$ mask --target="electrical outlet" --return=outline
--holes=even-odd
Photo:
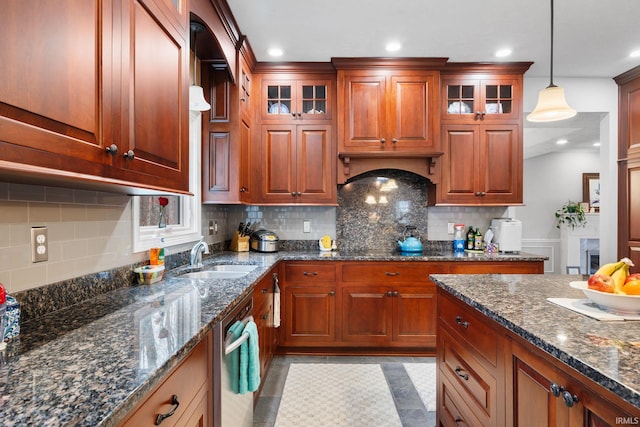
[[[211,235],[218,234],[218,226],[217,221],[209,220],[208,227],[208,234]]]
[[[311,231],[311,221],[309,220],[304,220],[303,223],[303,232],[306,233],[310,233]]]
[[[453,222],[449,222],[447,225],[448,228],[447,229],[448,234],[454,234],[454,224]]]
[[[32,263],[47,261],[48,259],[48,242],[47,227],[41,226],[43,227],[32,227],[31,232]]]

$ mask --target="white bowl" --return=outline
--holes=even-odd
[[[584,295],[602,308],[609,311],[635,314],[640,313],[640,295],[627,295],[608,293],[595,290],[588,288],[587,281],[574,281],[569,283],[572,288],[583,290]]]

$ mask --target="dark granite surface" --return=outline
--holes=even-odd
[[[524,254],[514,255],[454,257],[451,253],[427,253],[416,256],[406,256],[392,252],[323,253],[315,252],[281,252],[268,254],[221,252],[205,260],[206,265],[224,263],[257,264],[258,268],[243,278],[230,280],[188,280],[175,275],[185,270],[178,268],[168,272],[164,281],[148,286],[130,286],[120,287],[57,311],[23,322],[18,338],[8,343],[0,369],[0,426],[113,425],[131,409],[135,403],[157,384],[234,305],[250,292],[254,284],[279,260],[351,260],[374,261],[519,260],[543,261],[544,257]]]
[[[554,275],[431,275],[432,280],[440,287],[541,349],[618,395],[640,409],[640,329],[640,321],[599,321],[551,303],[545,299],[553,297],[585,299],[584,293],[569,286],[570,281],[584,280],[584,276]]]

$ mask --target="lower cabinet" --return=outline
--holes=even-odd
[[[196,427],[212,425],[213,421],[212,404],[212,339],[210,333],[185,357],[149,395],[142,399],[127,417],[117,425],[128,427],[150,426],[154,425]]]
[[[263,279],[254,287],[253,294],[253,315],[257,328],[259,339],[259,355],[260,365],[261,387],[264,383],[272,359],[277,345],[277,336],[274,324],[274,293],[276,285],[278,282],[278,267],[275,267],[265,275]],[[255,398],[259,397],[261,388],[254,395]]]
[[[280,330],[279,352],[287,352],[296,348],[304,349],[350,348],[403,351],[434,353],[436,346],[436,318],[437,308],[436,287],[429,279],[429,274],[446,273],[465,273],[472,274],[495,273],[543,273],[543,262],[460,262],[324,261],[287,261],[284,266],[281,284],[282,290],[282,324]]]
[[[479,312],[443,291],[438,290],[439,307],[438,311],[437,382],[437,426],[488,426],[545,427],[549,426],[592,427],[614,426],[637,419],[637,408],[632,408],[618,397],[507,330]]]

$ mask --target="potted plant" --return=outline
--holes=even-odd
[[[576,202],[568,201],[560,209],[555,212],[556,222],[556,227],[560,228],[563,223],[572,230],[577,226],[584,227],[586,221],[585,212],[580,203]]]

